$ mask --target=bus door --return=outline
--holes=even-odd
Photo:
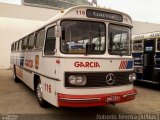
[[[155,55],[155,77],[158,83],[159,81],[160,83],[160,38],[158,38],[157,41],[157,47],[156,45],[157,49]]]
[[[150,39],[152,40],[144,40],[144,48],[143,63],[143,78],[144,80],[148,80],[152,81],[154,78],[154,68],[155,64],[154,60],[155,52],[155,39]]]
[[[142,40],[137,40],[133,42],[133,47],[132,54],[134,58],[134,70],[137,76],[137,80],[143,80],[143,44]]]

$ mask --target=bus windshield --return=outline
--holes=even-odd
[[[61,25],[62,27],[62,31],[61,48],[61,52],[65,54],[100,54],[104,54],[105,52],[105,48],[106,38],[105,36],[106,28],[104,23],[96,22],[81,21],[65,20],[67,21],[62,21]]]
[[[109,25],[109,34],[108,32],[109,36],[108,34],[109,38],[109,43],[108,50],[109,54],[114,55],[130,55],[130,28],[116,25]]]

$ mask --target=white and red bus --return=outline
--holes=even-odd
[[[57,107],[80,107],[103,106],[110,104],[114,104],[131,101],[131,100],[135,99],[136,91],[133,87],[133,83],[137,76],[133,72],[133,59],[131,55],[131,35],[132,21],[129,15],[121,12],[109,9],[87,6],[75,6],[60,13],[40,27],[22,37],[17,41],[12,44],[11,51],[11,67],[13,70],[15,82],[23,81],[28,86],[36,93],[40,106],[45,107],[49,103]]]

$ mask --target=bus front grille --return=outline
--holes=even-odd
[[[66,72],[65,75],[65,87],[103,87],[118,86],[122,85],[131,84],[129,81],[128,76],[129,78],[129,74],[132,72],[103,72],[87,73],[74,73]],[[78,76],[85,75],[87,79],[87,83],[85,85],[81,86],[72,85],[67,81],[69,81],[69,77],[73,75]],[[110,75],[108,74],[113,74],[115,76],[115,80],[114,84],[110,85],[107,82],[107,75]]]

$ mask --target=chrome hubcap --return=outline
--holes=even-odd
[[[37,96],[40,102],[41,101],[42,101],[43,98],[42,93],[42,85],[39,83],[37,87]]]

